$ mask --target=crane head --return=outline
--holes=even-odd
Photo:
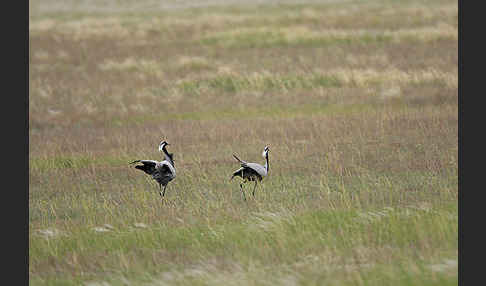
[[[262,156],[265,157],[266,157],[269,151],[269,146],[267,146],[269,145],[265,146],[263,153],[262,151]]]
[[[164,140],[165,141],[161,141],[159,145],[159,151],[162,151],[164,147],[170,145],[169,143]]]

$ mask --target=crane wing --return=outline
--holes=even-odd
[[[236,176],[242,176],[242,171],[243,171],[245,167],[242,167],[232,173],[232,175],[230,179],[230,181]]]
[[[256,163],[246,163],[246,167],[250,168],[259,174],[260,176],[265,177],[267,175],[267,171],[264,166],[261,165]]]
[[[264,177],[267,175],[267,171],[265,167],[259,164],[255,163],[249,163],[240,159],[234,154],[233,153],[233,157],[240,162],[241,167],[244,167],[249,168],[253,170],[259,174],[260,176]],[[240,169],[236,171],[235,174],[239,171],[242,169]]]
[[[233,153],[233,157],[238,161],[239,161],[242,167],[246,167],[248,163],[247,162],[240,159],[234,154]]]
[[[157,169],[161,174],[165,175],[169,175],[173,177],[175,177],[176,174],[175,169],[168,161],[164,160],[164,161],[158,163],[157,165]]]
[[[130,164],[139,163],[139,162],[145,165],[151,165],[155,166],[157,163],[157,161],[153,160],[135,160],[135,161],[128,163]]]
[[[135,168],[141,170],[150,175],[155,171],[155,168],[157,164],[157,161],[151,160],[135,160],[135,161],[128,163],[131,164],[137,163],[141,163],[144,165],[136,165]]]

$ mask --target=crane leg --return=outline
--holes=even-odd
[[[165,185],[163,191],[162,196],[164,197],[165,196],[165,192],[167,185]]]
[[[255,183],[254,188],[252,194],[254,197],[256,186],[257,186],[257,182],[255,179]]]
[[[244,192],[243,189],[243,183],[240,183],[240,188],[243,195],[245,201],[246,201],[246,197]]]
[[[159,193],[162,198],[163,196],[162,191],[161,184],[159,184]],[[164,190],[165,190],[165,189],[164,188]]]

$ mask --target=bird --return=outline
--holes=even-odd
[[[160,162],[153,160],[136,160],[128,164],[140,163],[143,165],[136,165],[135,168],[143,171],[149,175],[151,175],[152,179],[158,182],[159,186],[159,193],[161,197],[164,197],[166,188],[169,182],[173,180],[176,176],[176,171],[174,166],[173,153],[169,153],[165,147],[171,145],[164,140],[160,142],[159,147],[159,151],[163,152],[166,159]],[[162,191],[162,186],[164,187]]]
[[[243,194],[245,200],[247,199],[243,190],[243,184],[249,181],[254,181],[255,183],[252,194],[254,196],[257,183],[262,181],[268,174],[269,170],[269,162],[268,155],[270,150],[268,145],[266,145],[262,154],[266,161],[264,166],[257,163],[249,163],[239,159],[234,153],[233,156],[240,164],[242,166],[231,174],[230,182],[234,177],[239,176],[244,180],[240,184],[240,188]]]

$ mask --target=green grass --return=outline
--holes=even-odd
[[[242,32],[235,35],[231,35],[209,36],[202,39],[200,43],[207,45],[222,45],[228,48],[263,48],[273,46],[290,46],[294,45],[311,46],[323,46],[336,44],[345,44],[349,45],[354,44],[362,44],[375,43],[390,42],[393,37],[386,35],[371,35],[373,34],[356,36],[324,36],[298,37],[289,39],[283,34],[276,31],[257,31],[253,32]]]
[[[457,247],[457,228],[450,228],[450,224],[457,224],[457,204],[451,203],[420,209],[410,206],[396,209],[390,208],[368,211],[358,208],[348,201],[348,209],[330,209],[310,211],[296,214],[292,211],[283,209],[278,212],[251,213],[248,218],[239,223],[209,222],[205,225],[169,227],[163,225],[137,230],[123,228],[107,233],[94,233],[86,228],[81,228],[65,238],[31,241],[31,255],[40,260],[47,260],[51,257],[66,257],[65,268],[73,258],[84,268],[120,269],[128,277],[142,273],[148,273],[148,277],[157,281],[159,272],[169,272],[182,266],[200,265],[226,257],[216,265],[202,266],[200,278],[185,274],[175,281],[179,283],[210,283],[227,268],[225,260],[241,267],[241,273],[226,273],[229,279],[242,279],[241,284],[255,279],[250,268],[255,263],[272,272],[285,272],[293,264],[304,263],[301,258],[310,257],[322,264],[320,268],[332,278],[325,276],[312,267],[296,278],[305,284],[324,279],[343,279],[345,283],[355,284],[352,278],[366,280],[371,284],[376,279],[406,285],[428,280],[435,283],[454,282],[454,277],[441,276],[438,282],[433,278],[436,274],[426,267],[445,257],[456,257],[457,253],[450,250]],[[358,269],[359,275],[347,277],[346,267]],[[341,257],[342,261],[332,264],[333,256]],[[70,254],[79,249],[83,249],[83,253]],[[96,257],[96,264],[92,265],[92,257]],[[180,259],[192,261],[187,265]],[[168,264],[163,262],[168,258],[172,258]],[[114,275],[110,279],[120,279]],[[135,258],[139,263],[132,263]]]
[[[352,87],[375,86],[380,86],[392,83],[400,84],[405,82],[411,85],[424,85],[439,84],[448,85],[452,75],[437,73],[434,71],[418,71],[429,75],[423,78],[413,78],[410,73],[398,73],[394,70],[386,71],[380,73],[370,70],[357,70],[355,71],[341,71],[329,72],[328,74],[314,73],[303,75],[288,75],[256,74],[249,76],[237,76],[221,75],[213,78],[185,81],[178,84],[178,87],[184,95],[191,95],[195,96],[206,93],[233,94],[237,94],[247,91],[270,92],[278,92],[283,93],[296,90],[307,90],[323,88],[337,88],[347,86]]]

